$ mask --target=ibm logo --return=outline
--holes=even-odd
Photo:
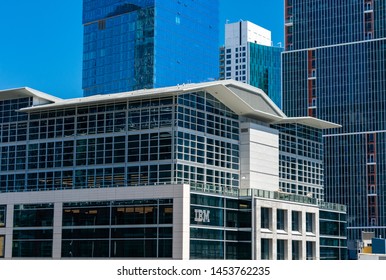
[[[195,217],[194,221],[196,222],[209,223],[210,221],[210,219],[209,214],[210,216],[210,211],[208,210],[195,209],[194,211],[195,213]]]

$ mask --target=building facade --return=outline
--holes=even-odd
[[[297,167],[292,167],[293,159],[279,156],[284,152],[288,155],[290,151],[281,149],[282,142],[294,140],[280,137],[281,128],[299,130],[295,141],[312,149],[314,140],[302,141],[312,135],[300,132],[333,128],[335,124],[312,118],[288,118],[260,89],[235,81],[222,81],[89,97],[64,100],[27,88],[0,91],[1,133],[0,152],[0,258],[154,258],[179,259],[321,259],[320,210],[345,214],[345,207],[325,204],[316,183],[307,180],[296,186],[292,169],[312,172],[312,162],[320,160],[312,153],[295,156]],[[334,240],[346,238],[328,228],[324,234]],[[292,179],[294,183],[284,190],[283,177],[289,185]],[[315,180],[324,180],[318,172],[314,172]],[[346,227],[343,219],[340,226]]]
[[[273,100],[275,104],[281,108],[281,53],[284,48],[272,46],[271,35],[270,31],[252,23],[247,21],[241,21],[236,23],[227,23],[225,26],[225,46],[220,48],[220,79],[232,79],[252,85],[261,89]]]
[[[123,0],[105,1],[83,0],[83,9],[84,40],[83,51],[83,84],[84,96],[130,91],[140,89],[164,87],[193,82],[204,82],[218,79],[218,70],[219,0],[209,1],[167,0],[163,1],[151,0]]]
[[[355,244],[360,240],[362,231],[373,231],[382,236],[386,235],[385,207],[386,203],[384,193],[385,187],[385,131],[384,120],[386,103],[384,98],[385,80],[384,70],[386,65],[385,51],[386,41],[385,5],[384,1],[373,0],[334,2],[319,1],[285,0],[285,26],[286,50],[283,54],[283,110],[289,116],[312,116],[340,124],[343,127],[326,131],[324,135],[325,191],[326,200],[347,205],[348,234],[354,258],[356,254]]]

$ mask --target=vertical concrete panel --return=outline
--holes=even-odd
[[[240,155],[241,177],[241,188],[255,188],[273,191],[277,191],[279,187],[279,151],[278,146],[279,144],[278,131],[274,129],[265,126],[252,123],[243,123],[241,127]]]
[[[8,259],[12,258],[12,247],[13,233],[14,213],[14,206],[13,204],[9,204],[7,205],[6,224],[5,244],[5,249],[4,256],[7,260]]]
[[[173,209],[173,259],[184,260],[188,260],[190,256],[190,186],[188,185],[179,186],[175,187]]]
[[[61,253],[62,227],[62,221],[63,215],[62,217],[63,212],[62,209],[63,203],[61,202],[56,202],[54,205],[54,210],[53,231],[53,251],[52,255],[53,259],[60,259],[61,257]]]

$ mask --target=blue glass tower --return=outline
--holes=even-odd
[[[288,116],[313,116],[339,124],[343,127],[327,131],[324,136],[325,168],[325,191],[326,201],[347,204],[348,233],[349,245],[354,253],[357,242],[361,237],[362,231],[375,232],[376,236],[386,236],[386,202],[385,198],[386,184],[386,126],[385,119],[386,99],[385,95],[386,87],[386,33],[385,2],[380,0],[341,1],[303,0],[285,0],[285,18],[286,50],[283,55],[283,109]]]
[[[194,1],[182,0],[119,0],[107,1],[83,0],[83,9],[84,40],[83,61],[83,88],[85,96],[128,91],[146,88],[155,88],[193,82],[202,82],[218,79],[218,23],[219,5],[218,0],[210,1],[198,0]]]
[[[280,108],[282,107],[281,80],[281,54],[283,50],[281,47],[265,46],[253,43],[249,43],[250,57],[249,56],[250,66],[250,80],[249,84],[262,89],[263,91],[267,93],[274,103]]]

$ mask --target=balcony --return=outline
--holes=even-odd
[[[285,19],[285,26],[292,26],[293,24],[293,17],[291,16]]]
[[[372,12],[373,12],[373,5],[370,3],[366,3],[364,6],[364,11],[365,13]]]

